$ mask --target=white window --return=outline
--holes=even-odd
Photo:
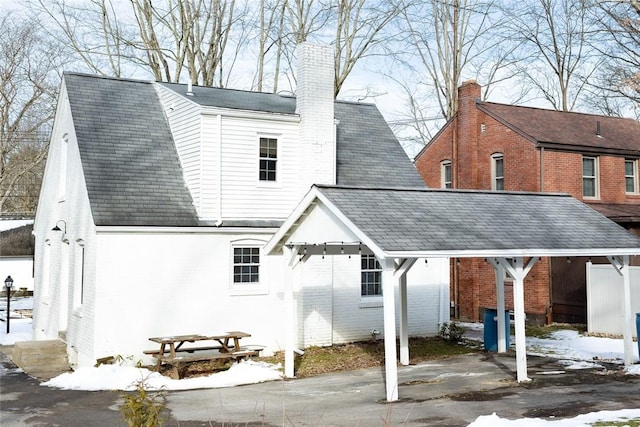
[[[66,196],[67,165],[68,157],[68,136],[66,133],[62,138],[61,144],[59,166],[60,170],[58,176],[59,176],[58,187],[58,201],[63,202]]]
[[[633,159],[625,159],[625,192],[631,194],[638,194],[638,166],[638,161]]]
[[[452,188],[452,163],[449,159],[441,162],[441,188]]]
[[[260,257],[260,249],[257,247],[234,247],[233,252],[233,280],[234,284],[247,283],[259,283]]]
[[[591,157],[583,156],[583,198],[597,198],[599,193],[598,172],[598,157]]]
[[[499,191],[504,190],[504,156],[501,154],[495,154],[491,156],[492,174],[491,189],[495,191]]]
[[[276,181],[277,175],[278,140],[276,138],[260,137],[259,140],[259,181]]]
[[[231,247],[231,253],[230,290],[233,295],[248,295],[263,294],[267,292],[264,261],[261,255],[261,249],[264,245],[264,241],[253,239],[245,239],[232,242]]]
[[[85,247],[83,239],[78,239],[76,242],[74,258],[74,280],[73,284],[74,288],[73,292],[74,308],[80,307],[84,301],[84,283],[85,261]]]
[[[361,296],[363,297],[382,296],[382,284],[381,280],[382,274],[382,268],[375,255],[362,254],[361,257]]]

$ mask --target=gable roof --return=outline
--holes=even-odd
[[[334,106],[334,116],[338,120],[337,131],[337,184],[342,185],[355,185],[425,187],[424,182],[386,122],[384,118],[374,104],[358,103],[336,100]],[[187,85],[174,83],[157,83],[202,106],[293,115],[296,114],[296,98],[292,96],[283,96],[277,94],[195,86],[192,87],[192,96],[187,96]]]
[[[578,150],[583,152],[629,154],[636,156],[640,154],[640,123],[632,119],[572,112],[568,112],[485,102],[477,102],[479,109],[530,140],[548,148],[556,148],[566,150]]]
[[[146,225],[191,226],[198,224],[196,211],[182,175],[182,170],[171,134],[154,87],[150,82],[115,79],[66,73],[64,77],[93,216],[96,225]]]
[[[167,226],[195,226],[199,224],[192,198],[184,181],[181,166],[170,129],[153,82],[110,78],[74,73],[65,73],[64,78],[76,133],[92,211],[96,225]],[[361,184],[424,187],[423,181],[376,107],[370,104],[361,104],[336,101],[335,116],[339,123],[337,130],[337,183],[347,185]],[[295,98],[273,94],[194,86],[191,100],[203,106],[259,111],[281,114],[295,114]],[[187,85],[158,82],[186,97]]]
[[[327,206],[379,257],[418,257],[437,256],[441,257],[530,256],[571,256],[640,254],[640,239],[623,228],[572,197],[558,194],[428,189],[369,188],[330,186],[314,186],[299,206],[267,245],[267,249],[273,253],[286,244],[302,221],[319,202]]]

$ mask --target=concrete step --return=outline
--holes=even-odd
[[[58,340],[48,340],[46,341],[39,341],[17,342],[14,346],[12,355],[12,359],[15,364],[31,375],[42,378],[52,377],[56,373],[58,374],[69,371],[69,366],[66,348],[66,344]]]

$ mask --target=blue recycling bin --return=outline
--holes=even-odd
[[[485,308],[484,315],[484,350],[492,352],[498,352],[498,333],[497,310]],[[505,319],[505,326],[506,348],[509,349],[510,343],[510,313],[506,309],[504,313]]]

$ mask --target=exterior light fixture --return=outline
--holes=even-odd
[[[14,281],[10,275],[5,279],[4,283],[7,296],[6,323],[7,324],[6,329],[6,333],[9,334],[10,330],[10,296]]]
[[[66,237],[67,230],[67,226],[66,221],[62,220],[58,220],[55,225],[52,229],[52,231],[62,231],[61,241],[64,243],[69,244],[69,240]],[[63,227],[64,228],[60,228],[59,224],[62,223]]]

